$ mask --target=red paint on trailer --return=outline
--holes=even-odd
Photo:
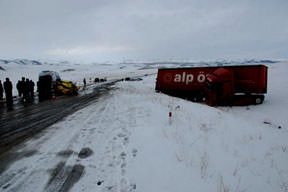
[[[222,73],[222,78],[226,69],[232,74],[233,78],[233,95],[238,93],[247,95],[252,94],[263,94],[267,92],[267,67],[263,65],[243,65],[241,66],[230,66],[208,67],[179,68],[169,68],[159,69],[157,77],[156,85],[155,89],[158,91],[170,94],[175,96],[179,95],[186,98],[196,98],[201,99],[206,96],[207,85],[206,84],[207,79],[207,75],[212,78],[214,72],[218,71],[219,74]],[[215,78],[217,75],[215,73]]]

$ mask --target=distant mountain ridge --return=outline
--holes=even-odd
[[[21,59],[8,60],[0,59],[0,64],[4,64],[6,65],[10,63],[14,63],[24,65],[42,65],[42,63],[38,61],[35,60]]]
[[[262,60],[250,59],[252,60],[232,61],[234,60],[229,61],[225,60],[219,61],[206,61],[208,62],[202,61],[197,62],[195,61],[163,61],[139,62],[133,62],[133,61],[121,63],[122,64],[143,64],[147,66],[160,65],[166,65],[164,64],[173,65],[178,65],[183,67],[187,66],[215,66],[234,65],[244,65],[246,64],[249,65],[266,64],[277,63],[281,61],[271,60]]]
[[[161,61],[141,62],[137,61],[133,62],[134,61],[118,63],[119,64],[125,65],[134,64],[144,64],[145,66],[162,65],[170,64],[174,65],[178,65],[182,67],[197,66],[213,66],[234,65],[243,65],[248,64],[246,65],[259,64],[266,64],[277,63],[280,61],[272,60],[262,60],[250,59],[252,60],[232,61],[228,61],[224,60],[220,61],[214,61],[208,62],[202,61],[198,62],[190,61]],[[11,59],[13,60],[0,59],[0,70],[5,70],[3,66],[8,65],[11,63],[22,65],[38,65],[49,64],[51,65],[52,63],[43,62],[41,61],[25,59]],[[67,64],[70,62],[66,61],[60,61],[58,62],[53,62],[53,63],[54,64],[59,65],[63,64]]]

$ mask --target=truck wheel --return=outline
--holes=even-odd
[[[262,98],[258,97],[255,99],[255,104],[261,104],[263,102]]]

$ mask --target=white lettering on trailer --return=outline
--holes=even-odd
[[[205,82],[205,77],[204,72],[200,72],[200,73],[197,78],[198,82],[202,83]]]
[[[194,79],[194,75],[192,74],[190,74],[186,75],[186,72],[183,72],[181,76],[181,74],[176,74],[174,78],[174,82],[182,82],[186,84],[186,85],[190,83],[191,81],[192,83]]]
[[[186,72],[183,72],[182,78],[182,82],[186,82],[185,81]]]
[[[176,74],[174,80],[174,82],[181,82],[181,75],[180,74]]]
[[[188,83],[193,82],[194,78],[193,74],[188,74],[186,78],[186,85],[188,85]]]
[[[181,73],[183,74],[175,74],[174,78],[174,82],[179,83],[185,83],[187,86],[190,82],[191,84],[194,80],[194,75],[192,74],[186,74],[186,72]],[[199,73],[197,77],[197,81],[200,83],[204,83],[206,81],[206,77],[203,71],[199,72]]]

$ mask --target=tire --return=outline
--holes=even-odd
[[[263,99],[259,97],[258,96],[255,100],[255,104],[257,105],[258,104],[262,104],[263,103]]]

